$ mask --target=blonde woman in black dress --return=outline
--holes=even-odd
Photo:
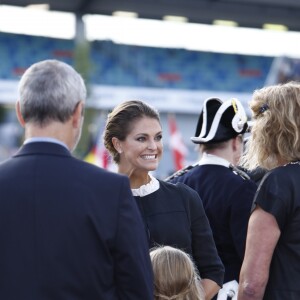
[[[281,85],[271,86],[255,91],[250,106],[254,119],[252,133],[249,142],[249,149],[243,161],[245,166],[250,169],[262,167],[270,171],[264,176],[260,184],[254,200],[255,205],[249,221],[245,256],[241,271],[238,299],[243,300],[253,299],[276,300],[300,300],[300,270],[299,266],[300,258],[300,187],[299,183],[300,173],[300,82],[291,82]]]

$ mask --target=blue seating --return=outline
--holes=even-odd
[[[90,82],[96,84],[137,87],[146,87],[180,89],[247,92],[251,92],[255,89],[263,87],[274,57],[264,57],[244,55],[201,52],[182,49],[172,49],[124,45],[116,44],[110,41],[95,41],[91,43],[90,53],[91,67],[89,77]],[[74,59],[75,41],[13,34],[0,33],[0,57],[1,61],[0,74],[0,79],[18,79],[25,69],[34,62],[45,59],[60,59],[74,66]]]

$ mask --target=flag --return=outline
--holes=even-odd
[[[174,162],[175,170],[179,170],[183,168],[185,164],[185,158],[188,153],[188,150],[184,143],[181,135],[178,129],[177,128],[175,116],[173,114],[169,114],[168,117],[169,128],[170,134],[170,148],[172,152]]]
[[[105,169],[107,169],[109,164],[109,159],[110,161],[109,155],[107,151],[104,147],[105,146],[99,145],[97,142],[93,144],[92,147],[88,153],[85,157],[84,160],[88,162],[96,165]]]
[[[95,165],[102,168],[107,169],[111,171],[115,171],[116,170],[116,166],[115,165],[112,161],[111,157],[108,151],[105,147],[103,142],[102,133],[102,126],[100,126],[100,129],[90,148],[89,152],[87,154],[84,159],[85,161]]]

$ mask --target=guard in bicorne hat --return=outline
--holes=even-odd
[[[194,143],[199,144],[217,143],[221,142],[226,141],[239,135],[245,133],[248,127],[247,118],[245,111],[241,103],[236,99],[232,99],[227,101],[223,103],[220,99],[216,98],[208,98],[204,103],[203,109],[199,117],[198,123],[196,129],[195,137],[190,138]]]
[[[208,218],[210,223],[219,255],[225,267],[225,283],[235,280],[238,282],[240,270],[242,263],[244,254],[248,219],[250,215],[253,200],[257,186],[246,174],[236,167],[243,151],[243,136],[248,127],[247,118],[245,111],[241,103],[236,99],[232,99],[224,102],[217,98],[210,98],[205,101],[197,124],[195,136],[191,138],[192,142],[200,145],[201,158],[197,163],[173,174],[166,180],[173,183],[182,182],[189,186],[198,192],[202,200]]]

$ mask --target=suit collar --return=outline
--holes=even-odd
[[[26,155],[41,154],[46,154],[64,156],[69,156],[70,158],[71,154],[70,151],[63,146],[56,143],[46,142],[32,142],[26,144],[22,146],[14,156],[14,157]]]

